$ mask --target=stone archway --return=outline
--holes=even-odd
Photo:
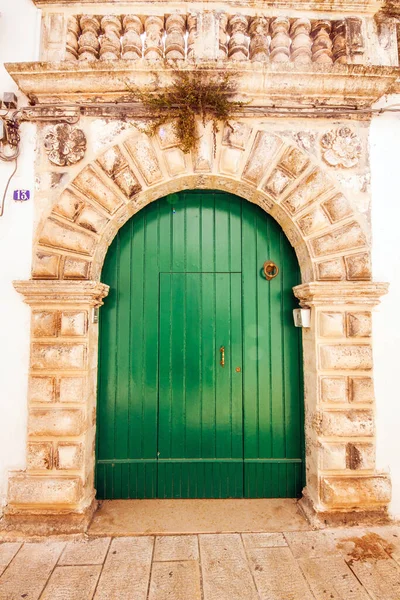
[[[388,287],[371,281],[368,227],[331,179],[305,154],[270,131],[239,122],[224,130],[214,151],[211,131],[205,128],[198,151],[189,156],[181,153],[171,127],[163,127],[154,141],[139,132],[132,133],[84,168],[62,194],[37,229],[32,280],[14,283],[32,309],[27,471],[10,474],[7,518],[35,521],[44,526],[54,521],[70,531],[84,527],[95,505],[93,475],[96,407],[97,333],[95,310],[109,290],[99,281],[104,255],[118,229],[136,212],[153,200],[182,189],[205,188],[229,191],[261,206],[279,222],[298,255],[303,283],[293,290],[303,306],[312,306],[312,326],[303,333],[304,355],[307,469],[307,483],[303,502],[324,518],[370,512],[383,514],[391,497],[389,477],[375,472],[374,409],[372,369],[371,310]]]

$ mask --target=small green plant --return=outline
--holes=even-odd
[[[225,72],[221,74],[211,74],[207,71],[198,68],[193,71],[174,70],[172,84],[162,92],[145,92],[129,88],[132,93],[141,100],[145,107],[156,115],[148,127],[146,132],[153,136],[161,125],[171,122],[183,153],[188,153],[197,146],[199,138],[196,125],[196,117],[200,117],[204,125],[211,120],[214,139],[214,153],[216,146],[216,135],[218,131],[218,121],[227,122],[239,108],[246,103],[231,100],[238,90],[234,82],[235,72]]]

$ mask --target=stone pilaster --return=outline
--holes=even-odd
[[[94,281],[74,282],[33,280],[14,282],[15,289],[24,296],[24,300],[32,308],[31,329],[31,345],[28,406],[27,467],[25,472],[14,472],[10,475],[8,501],[6,513],[8,520],[18,519],[34,526],[36,517],[42,531],[49,523],[61,530],[64,521],[68,530],[84,527],[86,518],[94,504],[94,457],[96,401],[97,345],[98,328],[95,316],[95,309],[102,304],[102,299],[108,294],[108,286]]]
[[[379,303],[379,298],[387,292],[387,284],[367,282],[346,282],[328,283],[319,282],[299,285],[293,290],[302,307],[311,307],[312,316],[311,327],[303,330],[306,450],[307,482],[303,504],[308,504],[322,521],[330,521],[361,518],[360,514],[384,516],[391,494],[390,480],[386,474],[377,472],[375,466],[375,417],[372,354],[372,308]]]

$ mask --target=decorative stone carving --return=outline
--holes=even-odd
[[[120,40],[122,28],[120,18],[114,15],[107,15],[102,18],[101,23],[102,30],[104,33],[99,37],[100,49],[100,60],[118,60],[121,55],[121,40]]]
[[[123,24],[124,34],[121,41],[122,45],[122,59],[131,59],[136,60],[142,58],[142,50],[143,52],[141,35],[144,30],[141,19],[135,15],[126,15],[123,20]]]
[[[227,58],[228,52],[228,37],[227,33],[228,17],[224,12],[219,15],[219,45],[218,58],[223,60]]]
[[[330,21],[325,20],[321,20],[313,23],[311,34],[313,40],[312,51],[312,58],[313,62],[331,64],[333,63],[332,44],[330,37],[332,26]]]
[[[287,62],[290,58],[290,50],[291,40],[289,35],[290,21],[284,17],[276,17],[271,23],[271,33],[270,56],[272,62]]]
[[[83,159],[86,149],[86,138],[83,131],[68,124],[56,124],[46,136],[44,142],[44,146],[47,152],[50,162],[58,166],[69,166],[77,163]]]
[[[78,20],[75,16],[71,16],[68,20],[67,24],[67,28],[66,51],[65,60],[70,61],[74,61],[78,59],[78,40],[80,32],[80,28]]]
[[[78,42],[79,48],[79,60],[84,60],[93,61],[97,59],[100,45],[99,41],[100,25],[98,18],[92,15],[83,15],[80,20],[80,25],[82,33],[79,38]]]
[[[196,14],[193,13],[188,16],[187,20],[188,34],[188,38],[187,42],[188,46],[188,50],[187,52],[188,58],[193,58],[195,40],[197,35],[197,22],[198,18]]]
[[[312,53],[311,49],[312,45],[312,41],[310,36],[311,28],[311,23],[309,19],[301,18],[292,22],[290,33],[292,38],[291,53],[291,60],[296,63],[303,64],[307,64],[311,63],[312,57]]]
[[[249,41],[247,35],[248,21],[247,17],[241,14],[237,14],[229,19],[229,28],[230,38],[228,48],[228,55],[231,60],[239,61],[246,60],[249,54],[248,45],[249,47]]]
[[[145,18],[145,30],[146,36],[144,44],[144,55],[147,60],[157,61],[163,59],[163,50],[162,37],[164,26],[163,18],[158,16],[150,16]]]
[[[362,151],[362,146],[359,137],[348,127],[340,127],[335,131],[331,131],[325,134],[321,139],[321,145],[323,149],[323,158],[328,165],[348,168],[354,167],[358,164]]]
[[[332,49],[334,62],[340,64],[347,64],[347,52],[346,29],[346,23],[343,19],[339,21],[333,21],[333,45]]]
[[[166,28],[165,51],[165,58],[172,60],[184,60],[185,56],[185,40],[184,38],[186,26],[186,19],[182,15],[176,14],[172,14],[167,17],[165,26]]]
[[[250,35],[250,59],[253,61],[268,61],[268,37],[267,39],[269,24],[269,20],[264,17],[254,17],[251,22],[249,31]]]
[[[364,38],[362,28],[362,22],[360,18],[354,17],[349,17],[345,19],[346,23],[346,41],[348,49],[348,52],[351,57],[355,57],[364,53],[365,49]]]

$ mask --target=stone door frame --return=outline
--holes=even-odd
[[[259,205],[279,223],[296,251],[304,283],[293,289],[301,305],[312,308],[312,325],[303,331],[305,402],[306,482],[302,504],[321,520],[361,518],[361,514],[385,515],[391,495],[390,480],[386,474],[375,471],[375,420],[372,366],[371,311],[387,291],[387,285],[371,282],[369,231],[362,216],[312,157],[263,127],[237,122],[232,130],[224,131],[214,151],[211,131],[205,130],[199,149],[190,156],[182,154],[172,130],[165,126],[155,139],[133,131],[81,170],[38,224],[35,239],[32,279],[14,284],[32,310],[27,461],[27,471],[10,473],[6,518],[12,525],[26,523],[37,530],[84,531],[95,507],[94,472],[98,338],[96,311],[109,291],[107,286],[99,282],[102,265],[109,245],[123,223],[150,202],[174,192],[192,188],[215,189],[233,193]]]

